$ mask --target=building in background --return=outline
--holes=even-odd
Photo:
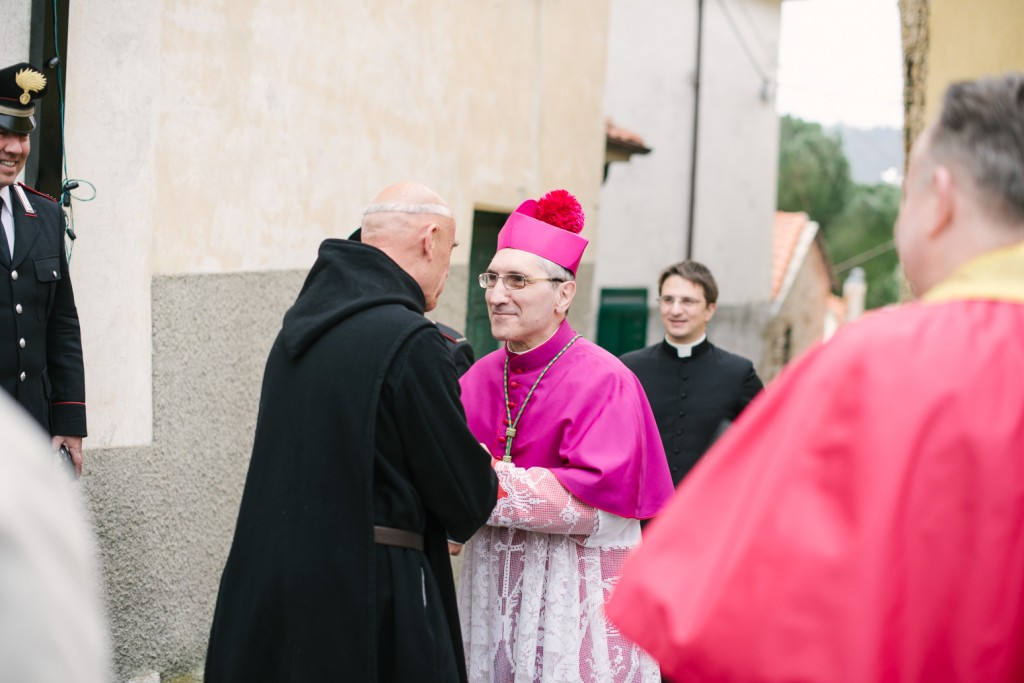
[[[1017,0],[976,0],[966,3],[949,0],[899,0],[901,18],[905,69],[905,140],[907,152],[914,139],[941,109],[941,98],[948,85],[954,81],[1002,73],[1011,70],[1024,71],[1024,42],[1020,38],[1024,25],[1024,4]]]
[[[904,134],[905,156],[909,157],[912,143],[941,110],[941,98],[947,87],[955,81],[1003,73],[1007,71],[1024,71],[1024,43],[1019,39],[1024,27],[1024,4],[1017,0],[979,0],[969,3],[960,3],[953,0],[899,0],[904,64]],[[909,300],[913,295],[904,279],[901,298]]]
[[[28,182],[63,176],[59,142],[63,140],[67,175],[82,181],[76,196],[87,197],[95,185],[95,200],[71,202],[77,239],[71,261],[83,331],[90,424],[83,484],[98,530],[118,680],[172,678],[201,668],[220,571],[230,542],[251,447],[266,353],[324,237],[345,237],[358,227],[362,207],[379,189],[399,179],[414,179],[433,187],[451,203],[460,233],[449,282],[435,317],[466,330],[480,356],[488,350],[480,341],[483,295],[474,278],[493,253],[498,227],[521,200],[564,186],[580,199],[590,219],[586,236],[599,245],[599,202],[606,147],[604,92],[608,6],[586,0],[405,3],[394,0],[352,0],[285,4],[259,0],[158,0],[141,13],[135,3],[14,0],[0,28],[0,59],[41,63],[60,52],[59,87],[49,91],[59,113],[43,112],[41,147],[57,148],[57,158],[44,154]],[[579,272],[581,293],[571,313],[575,327],[593,330],[590,289],[595,264],[587,259]]]
[[[770,308],[772,229],[775,207],[779,131],[774,101],[781,0],[700,0],[696,2],[611,0],[605,111],[616,123],[640,134],[650,154],[632,157],[628,163],[612,163],[600,196],[601,240],[597,250],[594,295],[599,321],[598,341],[617,354],[655,342],[662,334],[655,303],[658,273],[667,265],[691,257],[708,265],[722,290],[711,334],[715,343],[752,359],[763,358],[763,334]]]
[[[767,326],[765,352],[761,365],[764,381],[769,382],[785,365],[811,346],[822,340],[827,326],[830,322],[830,301],[836,283],[819,226],[804,213],[794,212],[776,212],[773,230],[771,305],[771,320]]]
[[[784,366],[818,343],[829,339],[842,325],[859,317],[864,311],[866,287],[863,269],[853,268],[843,285],[843,297],[833,294],[839,285],[818,224],[800,212],[776,212],[773,231],[771,303],[770,318],[765,330],[765,351],[760,366],[766,383],[776,376]]]

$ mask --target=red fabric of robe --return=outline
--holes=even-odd
[[[670,680],[859,683],[888,681],[995,682],[1024,681],[1024,248],[1015,249],[1001,291],[1016,291],[1020,298],[952,300],[918,304],[872,314],[807,355],[776,380],[683,482],[671,504],[648,528],[639,551],[632,557],[606,609],[609,618],[657,659]]]

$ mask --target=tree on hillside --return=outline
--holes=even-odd
[[[892,246],[892,230],[898,212],[901,194],[899,188],[887,184],[862,185],[853,183],[840,136],[826,132],[820,125],[787,115],[781,118],[778,189],[778,209],[784,211],[804,211],[821,227],[830,259],[837,268],[836,275],[842,280],[851,268],[858,265],[864,269],[868,286],[866,307],[873,308],[898,301],[900,285],[897,256]]]
[[[836,275],[842,280],[855,265],[864,269],[868,287],[866,308],[874,308],[899,301],[901,281],[898,266],[898,259],[893,242],[893,228],[899,209],[901,193],[899,188],[885,184],[855,185],[851,197],[842,210],[832,221],[824,236],[830,258],[837,269]]]
[[[777,208],[782,211],[801,211],[806,213],[826,231],[831,220],[842,211],[849,198],[853,188],[848,161],[843,151],[841,139],[836,134],[827,134],[819,124],[786,115],[780,119],[779,177],[777,199]]]

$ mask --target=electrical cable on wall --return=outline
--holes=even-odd
[[[748,8],[748,3],[742,1],[736,3],[736,7],[740,10],[741,15],[743,16],[750,31],[761,50],[762,54],[768,62],[774,62],[777,51],[770,48],[769,43],[762,35],[758,26],[758,22],[753,19],[750,14]]]
[[[853,256],[834,266],[833,271],[838,274],[864,263],[876,257],[889,252],[895,248],[895,243],[894,239],[890,239],[880,244],[876,245]]]
[[[765,73],[745,38],[739,28],[732,14],[724,0],[718,0],[718,3],[722,10],[732,33],[739,43],[742,50],[748,61],[761,80],[761,98],[766,101],[769,101],[774,92],[774,85],[771,78]]]
[[[59,200],[65,220],[65,232],[70,242],[67,248],[67,257],[69,265],[77,236],[74,224],[74,213],[72,205],[72,199],[85,202],[94,200],[97,193],[95,185],[85,179],[73,179],[68,177],[67,150],[65,134],[65,104],[62,60],[60,53],[60,49],[57,0],[53,0],[53,35],[55,55],[47,61],[46,66],[51,69],[55,69],[57,74],[59,113],[59,126],[63,167],[61,193]],[[83,184],[91,189],[91,195],[83,197],[73,195],[72,192]]]
[[[67,178],[62,185],[62,190],[60,200],[61,205],[65,213],[65,231],[71,243],[67,251],[67,256],[70,264],[71,255],[75,241],[77,237],[74,227],[74,222],[73,209],[71,203],[72,199],[84,202],[92,201],[96,196],[97,191],[94,185],[87,180]],[[85,197],[72,195],[72,191],[78,188],[83,184],[87,186],[91,189],[91,195]]]

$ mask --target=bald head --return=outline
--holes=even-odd
[[[405,271],[417,281],[423,291],[427,312],[435,307],[448,275],[451,253],[455,246],[455,225],[449,205],[434,191],[417,182],[403,181],[389,186],[380,192],[364,210],[362,226],[362,241],[383,251]]]
[[[380,192],[364,210],[363,221],[363,239],[369,243],[387,233],[401,232],[401,227],[420,223],[424,218],[432,216],[451,219],[452,213],[446,202],[436,192],[421,184],[410,181],[403,181],[389,186]]]

